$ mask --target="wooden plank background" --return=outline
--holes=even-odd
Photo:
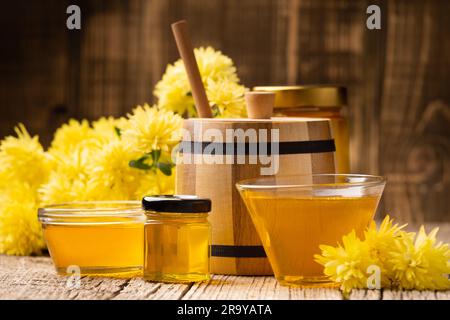
[[[404,221],[449,221],[450,147],[450,39],[448,35],[450,28],[450,0],[393,0],[389,1],[323,0],[100,0],[40,0],[36,1],[17,0],[2,4],[0,12],[0,136],[10,134],[15,124],[21,121],[47,145],[55,128],[71,117],[94,119],[103,115],[124,116],[134,105],[153,101],[152,87],[160,78],[166,65],[179,57],[170,30],[170,23],[182,18],[189,20],[193,41],[196,46],[211,45],[234,59],[242,82],[246,85],[340,83],[349,87],[349,107],[347,111],[351,122],[351,151],[353,172],[387,175],[389,181],[383,204],[384,210]],[[69,4],[79,4],[82,12],[82,31],[66,30],[66,9]],[[379,4],[382,10],[382,30],[366,29],[366,9],[369,4]]]

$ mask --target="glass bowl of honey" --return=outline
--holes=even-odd
[[[247,208],[263,245],[277,280],[283,285],[295,285],[311,287],[320,286],[333,286],[332,282],[323,273],[323,266],[314,261],[314,255],[320,253],[319,245],[335,245],[342,241],[342,236],[354,230],[358,236],[362,237],[365,229],[373,219],[386,182],[383,177],[377,176],[350,174],[319,174],[315,175],[301,175],[285,177],[275,177],[259,178],[241,181],[236,185]]]
[[[121,277],[130,277],[142,274],[143,260],[143,237],[145,217],[140,201],[94,201],[92,202],[81,202],[50,205],[39,209],[38,216],[43,228],[44,237],[51,257],[58,273],[64,275],[78,273],[82,275]]]

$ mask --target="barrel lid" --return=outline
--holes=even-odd
[[[144,210],[158,212],[183,213],[206,213],[211,211],[211,200],[204,198],[200,198],[194,195],[155,195],[153,196],[147,196],[142,199],[142,206]]]
[[[341,107],[347,105],[347,92],[346,87],[331,85],[309,85],[307,86],[258,86],[253,88],[254,91],[264,91],[275,92],[275,108],[308,107]]]
[[[239,118],[191,118],[183,120],[188,123],[219,123],[242,124],[249,124],[253,123],[258,124],[263,124],[286,123],[286,124],[293,123],[304,123],[320,121],[327,121],[330,119],[317,117],[316,118],[304,117],[272,117],[269,119],[261,119]]]

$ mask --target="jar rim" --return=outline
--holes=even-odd
[[[386,181],[386,178],[382,176],[359,174],[309,174],[304,175],[297,175],[281,177],[272,177],[248,179],[239,181],[236,185],[239,190],[259,190],[263,189],[267,190],[274,189],[299,189],[303,188],[324,189],[333,189],[353,187],[369,187],[381,185],[385,185]]]
[[[275,92],[275,103],[274,108],[309,107],[315,107],[330,108],[337,107],[339,108],[347,105],[347,90],[345,86],[337,85],[297,85],[295,86],[257,86],[252,89],[255,91],[266,91]]]
[[[70,202],[48,205],[38,209],[38,217],[41,222],[51,222],[55,220],[63,220],[67,222],[76,222],[86,218],[90,218],[96,221],[108,221],[115,220],[119,218],[125,218],[125,221],[134,220],[142,220],[143,216],[143,211],[140,204],[140,201],[81,201],[79,202]]]

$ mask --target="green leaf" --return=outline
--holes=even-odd
[[[144,170],[149,170],[153,167],[145,163],[145,159],[146,161],[148,158],[148,156],[144,156],[136,160],[132,160],[129,162],[129,166],[133,168]]]
[[[161,150],[159,149],[155,149],[157,150],[152,150],[150,153],[150,155],[152,159],[153,163],[157,163],[159,161],[161,154]]]
[[[121,137],[122,133],[121,134],[121,129],[117,127],[114,127],[115,132],[119,138]]]
[[[221,115],[221,113],[219,108],[215,103],[211,108],[213,115],[213,117],[216,117]]]
[[[172,172],[172,169],[173,165],[169,163],[167,163],[159,162],[158,164],[157,162],[157,167],[163,174],[167,176],[171,176]]]

